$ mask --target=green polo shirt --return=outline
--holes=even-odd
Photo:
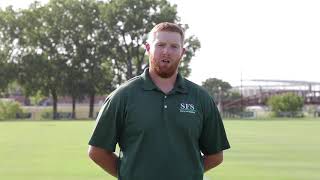
[[[92,136],[89,142],[90,145],[103,148],[109,151],[114,151],[117,143],[122,151],[118,169],[118,175],[120,180],[202,180],[204,171],[203,160],[201,153],[206,154],[213,154],[229,148],[230,147],[227,139],[222,120],[211,96],[203,89],[197,85],[183,78],[178,74],[176,82],[173,89],[167,94],[163,93],[153,82],[150,77],[147,69],[143,74],[134,78],[121,86],[111,94],[107,98],[97,118],[97,123]]]

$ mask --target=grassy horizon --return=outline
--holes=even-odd
[[[272,120],[224,120],[225,126],[231,146],[230,150],[225,151],[223,164],[205,174],[207,180],[212,180],[216,179],[223,180],[271,180],[316,180],[320,179],[320,175],[318,171],[320,170],[320,144],[318,139],[320,134],[320,118],[316,119]],[[1,179],[10,180],[88,180],[110,180],[114,179],[90,161],[87,155],[87,143],[95,124],[94,121],[6,121],[0,123],[0,173]]]

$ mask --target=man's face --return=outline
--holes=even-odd
[[[153,42],[150,43],[152,44],[146,44],[146,47],[149,54],[150,68],[150,70],[154,72],[159,76],[163,78],[168,78],[174,75],[177,70],[180,60],[184,52],[184,49],[182,45],[181,35],[179,33],[175,32],[159,31],[154,34],[154,38]]]

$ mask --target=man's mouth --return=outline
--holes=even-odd
[[[162,60],[161,61],[161,62],[166,63],[170,63],[170,61],[165,59],[164,59]]]

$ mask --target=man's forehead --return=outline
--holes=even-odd
[[[160,40],[160,42],[164,41],[165,42],[180,43],[182,41],[181,36],[178,32],[164,31],[159,31],[154,33],[154,40],[155,42],[159,42]]]

